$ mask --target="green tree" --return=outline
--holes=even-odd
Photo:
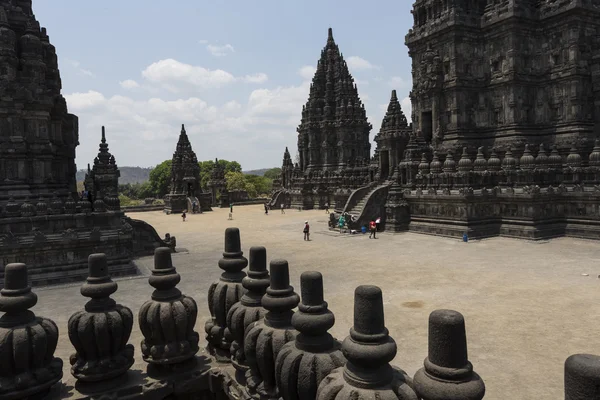
[[[169,188],[171,179],[171,170],[172,160],[166,160],[156,166],[150,173],[149,179],[150,187],[151,192],[154,193],[157,198],[162,198],[169,192]]]
[[[231,191],[236,190],[243,190],[247,191],[250,198],[256,198],[258,193],[257,194],[257,189],[254,183],[249,181],[247,178],[253,175],[246,175],[241,172],[227,172],[226,174],[227,190]]]
[[[253,184],[258,195],[266,195],[270,193],[272,189],[273,184],[273,180],[263,176],[247,174],[245,175],[247,183]]]
[[[208,160],[199,162],[200,170],[200,176],[201,186],[203,190],[208,190],[208,182],[210,179],[215,164],[214,160]],[[236,161],[218,160],[219,166],[224,169],[225,173],[232,172],[240,172],[241,174],[242,169],[240,164]]]
[[[278,179],[280,174],[281,174],[281,168],[272,168],[264,172],[264,177],[273,180]]]

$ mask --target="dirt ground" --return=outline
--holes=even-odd
[[[573,353],[600,353],[600,337],[597,332],[600,315],[600,243],[568,238],[537,242],[500,238],[465,243],[452,239],[413,234],[380,234],[377,240],[370,240],[367,235],[342,235],[327,230],[328,217],[324,211],[272,211],[267,217],[262,205],[234,207],[234,221],[227,221],[228,209],[220,209],[199,215],[189,215],[185,224],[178,215],[166,215],[161,212],[130,213],[131,218],[142,219],[153,225],[162,237],[167,231],[176,237],[181,252],[173,256],[174,265],[183,278],[178,288],[198,301],[199,313],[196,329],[204,337],[204,324],[209,315],[206,299],[209,285],[221,275],[217,263],[223,250],[223,233],[228,226],[240,227],[243,251],[247,257],[250,246],[261,245],[266,246],[269,259],[284,258],[290,262],[292,284],[299,293],[299,276],[303,271],[316,270],[324,273],[325,297],[336,316],[336,323],[331,332],[340,340],[346,336],[353,320],[353,293],[356,286],[363,284],[380,285],[384,294],[386,325],[398,345],[398,353],[393,363],[412,375],[421,367],[427,354],[427,323],[429,313],[435,309],[446,308],[457,310],[465,316],[470,360],[486,383],[487,391],[486,399],[558,399],[563,397],[563,366],[566,358]],[[86,301],[79,293],[79,284],[35,289],[39,299],[35,312],[56,321],[61,332],[57,355],[65,361],[65,382],[73,384],[68,359],[73,350],[67,335],[67,321],[71,314],[81,309]],[[141,304],[149,298],[152,289],[144,275],[118,280],[119,288],[113,298],[137,312]],[[139,351],[141,335],[136,321],[131,341],[136,347],[136,369],[146,369]],[[153,260],[149,257],[136,261],[142,273],[147,274]],[[311,242],[303,241],[302,231],[305,219],[311,224]]]

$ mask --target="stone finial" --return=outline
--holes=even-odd
[[[242,285],[247,291],[241,298],[239,302],[235,303],[231,308],[227,316],[227,322],[226,337],[228,332],[232,341],[230,350],[232,363],[236,369],[243,371],[247,371],[246,359],[244,351],[244,338],[248,328],[251,324],[264,318],[266,311],[262,306],[261,300],[270,282],[267,267],[267,256],[265,247],[250,247],[249,258],[249,267],[248,276],[244,277],[242,281]]]
[[[535,160],[537,168],[546,168],[548,163],[548,157],[546,154],[545,148],[544,147],[544,143],[540,144],[538,153]]]
[[[262,299],[262,306],[268,311],[263,319],[252,324],[248,328],[244,343],[244,349],[248,364],[250,368],[246,375],[248,387],[252,393],[257,392],[262,396],[266,396],[270,398],[278,398],[275,374],[275,361],[284,344],[294,340],[298,333],[292,325],[293,309],[299,304],[299,297],[295,292],[289,281],[289,266],[286,260],[273,260],[270,264],[270,285]]]
[[[197,314],[197,306],[195,301],[190,297],[184,295],[175,287],[180,281],[180,276],[172,265],[171,250],[167,247],[160,247],[155,250],[154,261],[154,268],[148,282],[155,288],[151,296],[151,300],[146,301],[139,309],[139,319],[140,329],[144,337],[141,344],[141,348],[144,360],[151,364],[170,366],[184,362],[194,357],[198,350],[199,335],[194,330]],[[177,320],[177,324],[172,323]]]
[[[430,171],[430,166],[428,161],[427,156],[425,152],[423,152],[422,155],[421,160],[418,166],[418,169],[421,174],[425,175],[429,173]]]
[[[425,360],[424,367],[415,374],[414,387],[419,397],[425,400],[479,400],[483,398],[485,393],[485,386],[479,375],[474,372],[472,364],[468,361],[467,350],[467,343],[464,319],[461,313],[450,310],[436,310],[429,315],[429,347],[428,356]]]
[[[583,354],[576,354],[571,356],[566,360],[564,368],[564,378],[565,400],[587,400],[600,398],[600,357],[595,355]]]
[[[454,156],[452,151],[448,151],[446,159],[443,164],[443,171],[447,173],[452,173],[456,171],[456,163],[454,159]]]
[[[594,147],[589,157],[589,165],[592,166],[596,167],[600,166],[600,139],[596,139]]]
[[[562,167],[562,162],[563,164],[562,158],[558,150],[556,145],[553,145],[550,156],[549,155],[548,162],[549,166],[554,169],[561,169]]]
[[[521,157],[519,162],[521,169],[528,170],[534,169],[535,167],[535,159],[532,154],[528,144],[526,144],[524,150],[523,154]]]
[[[503,160],[502,161],[502,169],[508,171],[512,171],[516,169],[517,167],[517,160],[514,158],[511,147],[509,147],[505,154],[505,156]]]
[[[350,330],[350,334],[342,344],[342,350],[348,361],[345,367],[336,369],[323,380],[318,389],[316,399],[321,400],[347,399],[364,400],[376,398],[387,399],[417,400],[418,398],[413,389],[411,380],[404,371],[393,367],[388,363],[396,356],[397,349],[395,341],[391,338],[385,325],[382,292],[379,287],[367,285],[356,287],[354,306],[354,326]]]
[[[275,371],[277,384],[281,397],[287,400],[314,399],[320,382],[333,370],[344,365],[346,360],[341,351],[341,344],[327,332],[334,324],[335,318],[332,312],[328,310],[323,294],[323,278],[320,272],[304,272],[301,276],[301,285],[302,301],[299,306],[299,311],[292,316],[292,324],[296,330],[300,332],[295,341],[286,343],[277,356]]]
[[[28,282],[28,274],[26,265],[21,263],[7,264],[4,271],[4,287],[0,292],[0,311],[5,313],[0,319],[0,398],[9,399],[42,398],[51,387],[62,378],[62,371],[63,363],[61,359],[54,357],[59,335],[57,326],[52,320],[37,316],[30,310],[37,302],[37,296],[32,292]]]
[[[70,360],[72,366],[71,371],[74,377],[83,382],[93,382],[111,379],[126,373],[133,363],[134,348],[132,344],[127,344],[133,327],[133,315],[130,309],[118,304],[110,297],[118,288],[117,283],[112,281],[108,273],[106,254],[93,254],[88,257],[89,276],[81,288],[81,295],[91,298],[85,305],[85,309],[72,315],[68,323],[69,338],[76,350]]]
[[[248,260],[244,257],[241,248],[240,233],[238,228],[227,228],[225,232],[225,240],[223,257],[218,262],[219,267],[224,271],[219,280],[215,281],[209,289],[208,302],[211,317],[205,324],[206,338],[208,342],[208,351],[212,354],[220,361],[225,362],[230,360],[230,356],[231,338],[224,334],[227,327],[227,316],[230,309],[235,303],[239,302],[241,297],[245,294],[245,290],[242,284],[242,280],[247,275],[242,271],[248,264]]]
[[[472,161],[469,156],[468,152],[467,147],[463,147],[463,151],[460,159],[458,163],[458,170],[462,172],[466,172],[471,171],[473,165]]]
[[[476,159],[474,162],[473,166],[475,171],[486,171],[488,167],[488,164],[486,158],[485,160],[484,152],[484,148],[483,146],[478,148]]]
[[[430,172],[434,174],[440,173],[442,170],[442,164],[439,159],[439,157],[437,151],[434,151],[433,156],[432,162],[430,164]]]
[[[577,168],[581,167],[582,159],[582,158],[577,149],[575,145],[573,145],[570,150],[568,157],[567,155],[566,163],[569,167],[573,168]]]
[[[492,151],[489,158],[487,162],[489,171],[500,171],[501,167],[501,161],[497,154],[495,149],[492,149]]]

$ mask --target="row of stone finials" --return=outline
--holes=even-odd
[[[348,337],[341,343],[327,333],[336,320],[324,300],[322,275],[318,272],[306,272],[301,275],[301,300],[290,285],[288,263],[283,260],[271,261],[269,275],[265,247],[250,248],[250,267],[247,275],[242,271],[248,264],[241,250],[239,229],[229,227],[225,233],[225,250],[218,266],[224,270],[219,280],[211,285],[208,298],[211,317],[205,324],[210,353],[220,362],[230,362],[241,373],[248,394],[253,398],[286,399],[373,399],[478,400],[484,397],[485,385],[468,360],[464,317],[456,311],[438,310],[431,313],[429,320],[429,350],[422,369],[412,379],[403,371],[389,364],[395,357],[397,348],[384,323],[382,291],[376,286],[359,286],[354,292],[354,324]],[[46,391],[62,378],[62,360],[54,356],[59,334],[56,324],[48,319],[35,316],[29,309],[38,302],[28,283],[27,267],[23,264],[8,264],[5,269],[5,286],[0,292],[0,310],[5,313],[0,319],[0,399],[26,398]],[[110,279],[105,254],[94,254],[89,256],[89,276],[81,288],[82,295],[90,298],[84,309],[72,315],[68,323],[68,336],[76,351],[70,359],[72,373],[82,385],[110,380],[126,373],[133,364],[134,346],[128,343],[133,325],[133,312],[128,308],[118,304],[109,296],[117,291],[117,284]],[[175,288],[181,279],[172,264],[170,248],[158,248],[155,252],[155,266],[148,281],[155,290],[139,310],[138,319],[143,338],[141,345],[143,359],[152,366],[167,371],[174,371],[194,361],[199,348],[199,334],[194,331],[197,315],[196,302]],[[570,356],[565,365],[565,398],[569,400],[597,399],[600,380],[600,357],[585,355]]]
[[[21,204],[10,197],[3,210],[0,207],[0,216],[11,217],[28,217],[50,215],[84,213],[85,214],[93,212],[120,211],[120,200],[114,196],[107,196],[103,199],[96,199],[93,203],[87,199],[81,199],[76,202],[70,196],[64,201],[55,194],[51,199],[40,198],[31,202],[27,196]]]
[[[467,148],[465,147],[459,160],[455,161],[453,152],[449,151],[443,163],[439,158],[435,151],[430,163],[426,154],[424,152],[417,168],[423,173],[457,172],[480,171],[498,171],[503,170],[508,171],[520,169],[526,170],[541,169],[555,169],[562,170],[564,165],[569,168],[581,168],[583,164],[582,158],[576,148],[572,147],[565,160],[559,153],[555,145],[548,156],[542,143],[536,157],[532,154],[528,144],[526,145],[522,156],[518,158],[514,157],[511,147],[507,150],[502,161],[494,149],[486,160],[484,153],[486,148],[479,146],[476,158],[472,160]],[[600,167],[600,140],[597,140],[595,146],[588,159],[589,167]],[[412,165],[413,161],[407,160],[400,163],[400,167]]]

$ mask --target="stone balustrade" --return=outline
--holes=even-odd
[[[379,287],[361,284],[354,292],[354,323],[342,343],[327,332],[335,323],[335,316],[328,308],[322,282],[328,278],[315,270],[301,274],[300,297],[290,284],[288,261],[272,260],[268,273],[265,247],[250,248],[250,268],[247,274],[243,271],[249,263],[243,256],[239,229],[229,227],[225,233],[225,250],[218,266],[224,271],[212,286],[208,297],[211,314],[205,326],[210,351],[200,352],[196,323],[198,310],[195,300],[177,288],[180,279],[168,248],[156,248],[154,268],[149,278],[148,299],[137,311],[119,304],[111,297],[118,298],[118,285],[109,276],[106,258],[102,253],[89,256],[89,276],[81,288],[81,294],[91,299],[69,319],[68,332],[60,332],[52,320],[35,315],[31,310],[38,300],[28,282],[28,271],[25,264],[9,264],[5,270],[5,285],[0,294],[0,399],[57,398],[62,395],[74,399],[285,399],[339,400],[343,399],[480,400],[485,396],[485,384],[468,359],[465,319],[458,311],[434,310],[429,317],[428,355],[422,368],[412,377],[391,363],[398,351],[395,341],[385,325],[383,293]],[[565,400],[600,399],[600,356],[576,354],[565,361]],[[60,334],[68,335],[75,350],[70,358],[71,372],[77,381],[75,388],[62,388],[63,361],[54,354]],[[129,340],[136,320],[143,338],[138,349]],[[137,355],[147,363],[146,373],[129,371]]]

